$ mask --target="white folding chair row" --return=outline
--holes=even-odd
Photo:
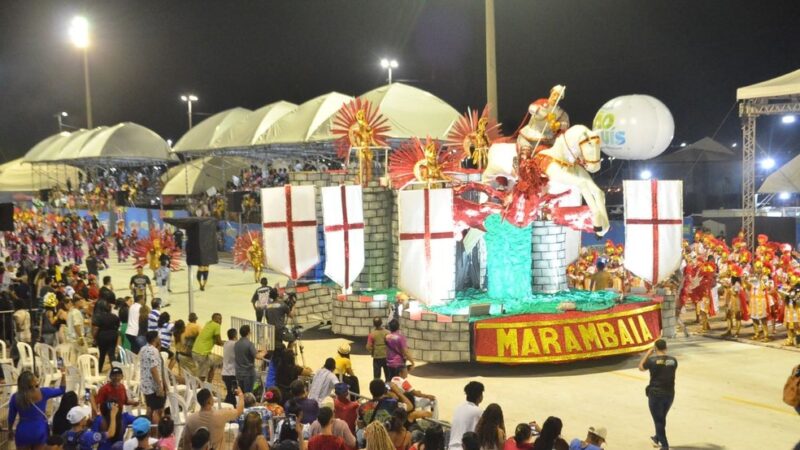
[[[107,379],[107,377],[99,373],[99,364],[97,359],[95,356],[88,354],[83,354],[78,357],[78,367],[82,383],[82,389],[89,387],[99,388]]]
[[[47,344],[43,343],[36,343],[34,346],[34,352],[41,360],[49,362],[53,366],[57,368],[58,364],[58,356],[57,352],[55,348]]]
[[[174,392],[169,392],[167,395],[167,399],[169,403],[171,415],[175,424],[174,434],[176,443],[180,443],[185,426],[187,416],[190,412],[189,408],[183,397]]]
[[[197,404],[196,397],[196,392],[201,388],[201,384],[200,380],[191,374],[187,371],[184,371],[184,378],[186,389],[184,393],[184,399],[186,404],[189,411],[193,411]]]
[[[0,364],[9,364],[13,365],[13,360],[8,352],[6,343],[4,340],[0,339]]]
[[[17,368],[21,371],[26,369],[30,370],[34,373],[34,353],[32,347],[28,344],[24,342],[17,342],[16,345],[20,357],[17,364]],[[40,359],[37,357],[35,363],[37,366],[41,364]]]

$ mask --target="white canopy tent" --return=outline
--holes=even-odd
[[[64,144],[69,138],[71,134],[70,132],[61,132],[56,134],[55,134],[48,137],[39,142],[35,145],[24,155],[23,160],[27,162],[37,162],[41,158],[43,154],[48,152],[51,147],[56,146],[63,146]]]
[[[387,133],[390,138],[407,139],[414,137],[424,138],[428,136],[437,139],[445,139],[452,125],[458,120],[460,113],[442,99],[426,91],[400,83],[392,83],[364,93],[360,98],[370,101],[388,121],[392,129]]]
[[[0,166],[0,192],[33,192],[44,189],[52,189],[56,187],[65,189],[67,179],[77,180],[80,170],[76,168],[66,166],[62,168],[51,166],[43,166],[37,165],[24,161],[24,157],[6,163]]]
[[[237,123],[248,118],[253,111],[244,108],[236,107],[215,114],[202,121],[193,127],[179,139],[171,151],[178,153],[201,153],[209,151],[217,140],[224,135],[226,131]]]
[[[273,124],[286,115],[297,109],[297,105],[284,101],[279,101],[264,106],[250,113],[247,117],[231,126],[218,136],[216,140],[212,143],[212,148],[233,148],[264,144],[265,134]]]
[[[293,111],[287,114],[273,124],[262,137],[262,142],[268,146],[299,145],[306,143],[324,141],[333,141],[335,137],[332,132],[333,120],[341,107],[354,98],[334,91],[320,96],[301,104]]]
[[[158,134],[147,128],[131,122],[124,122],[96,132],[80,149],[79,154],[72,159],[76,161],[112,161],[116,164],[143,164],[155,162],[162,163],[176,159],[170,152],[168,144]]]
[[[779,193],[783,192],[792,193],[796,193],[800,192],[800,154],[775,171],[766,178],[758,190],[759,193]]]
[[[737,100],[741,100],[771,97],[782,97],[796,95],[800,94],[800,69],[790,73],[768,80],[743,87],[737,89]]]
[[[170,170],[168,174],[169,178],[162,190],[162,196],[178,196],[189,195],[201,194],[213,187],[222,188],[233,175],[238,175],[242,169],[248,168],[252,162],[244,158],[229,156],[214,156],[200,158],[180,165]]]
[[[71,133],[63,132],[49,137],[36,144],[23,158],[26,162],[79,165],[100,164],[130,165],[160,163],[174,160],[174,156],[170,153],[168,144],[158,135],[150,129],[131,122],[124,122],[110,127],[101,126],[90,130],[78,130]]]

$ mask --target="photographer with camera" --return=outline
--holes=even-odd
[[[275,329],[275,334],[276,338],[282,341],[291,343],[296,339],[288,328],[287,325],[288,318],[293,317],[292,309],[297,300],[295,294],[290,294],[285,301],[279,296],[278,288],[271,288],[269,295],[270,300],[265,309],[265,313],[268,324],[272,325]]]

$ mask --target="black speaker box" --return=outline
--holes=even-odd
[[[39,194],[40,200],[44,202],[48,202],[50,198],[51,190],[52,189],[40,189]]]
[[[218,263],[217,242],[216,229],[217,231],[217,221],[214,219],[202,218],[165,218],[164,221],[186,231],[186,242],[185,247],[187,264],[197,266],[209,265]]]
[[[14,231],[14,218],[13,220],[14,207],[13,203],[0,203],[0,231]]]
[[[245,193],[246,192],[240,192],[229,192],[226,199],[227,205],[227,211],[234,213],[239,213],[243,212],[242,207],[242,203]]]
[[[116,206],[128,206],[128,196],[129,192],[126,190],[120,190],[116,192],[115,196]]]

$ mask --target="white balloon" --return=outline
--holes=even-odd
[[[605,103],[596,114],[593,123],[593,129],[601,135],[601,150],[606,154],[615,158],[624,159],[641,160],[653,158],[665,151],[673,138],[674,132],[674,120],[668,108],[660,101],[652,96],[644,95],[628,95],[615,98]]]

